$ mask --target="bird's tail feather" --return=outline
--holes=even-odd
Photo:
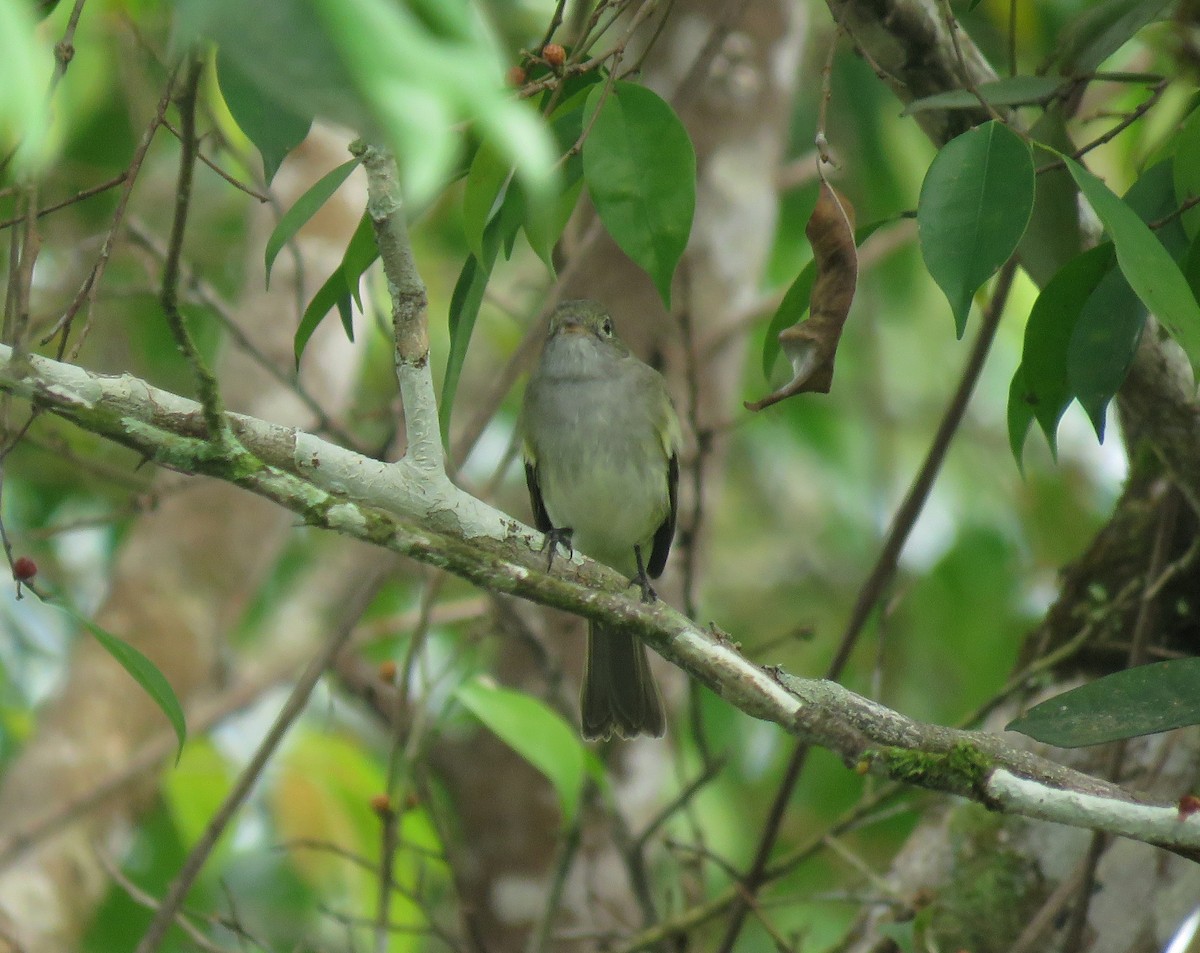
[[[623,738],[630,738],[643,733],[658,737],[665,733],[665,721],[661,696],[650,670],[644,645],[636,636],[622,629],[605,627],[589,621],[587,655],[581,702],[583,735],[590,740],[609,738],[614,733]]]

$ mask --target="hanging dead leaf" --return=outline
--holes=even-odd
[[[781,349],[792,365],[793,379],[773,393],[757,401],[744,404],[748,410],[757,411],[797,394],[807,392],[828,393],[832,382],[835,355],[856,288],[858,268],[857,251],[854,240],[854,207],[822,177],[816,205],[806,227],[806,234],[813,248],[816,273],[811,294],[808,318],[780,331],[779,338]]]

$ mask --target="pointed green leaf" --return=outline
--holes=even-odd
[[[294,338],[294,355],[298,364],[313,333],[328,314],[336,307],[339,313],[344,331],[350,340],[354,340],[352,299],[361,309],[360,284],[361,276],[378,257],[378,249],[375,243],[373,228],[369,215],[364,214],[346,249],[341,263],[323,284],[306,308]]]
[[[1021,364],[1022,388],[1020,393],[1010,390],[1009,414],[1011,422],[1015,413],[1014,401],[1026,407],[1038,422],[1052,450],[1056,452],[1056,434],[1059,421],[1075,395],[1068,373],[1068,356],[1073,335],[1080,316],[1105,274],[1113,269],[1114,257],[1112,245],[1105,243],[1078,256],[1060,269],[1041,291],[1032,309],[1026,326]]]
[[[177,760],[181,755],[187,736],[186,719],[179,701],[170,684],[157,667],[140,651],[120,638],[108,632],[91,620],[65,606],[57,605],[88,631],[107,652],[114,658],[151,698],[167,718],[175,732],[178,741]]]
[[[236,123],[258,150],[262,158],[265,177],[268,184],[272,181],[284,158],[305,139],[312,124],[312,116],[299,113],[286,104],[280,102],[258,86],[223,50],[219,48],[216,61],[216,70],[221,94]]]
[[[963,335],[974,292],[1011,256],[1024,232],[1032,212],[1035,188],[1033,163],[1028,145],[1003,125],[992,121],[958,136],[941,149],[930,166],[921,189],[917,215],[921,249],[928,271],[949,299],[959,338]]]
[[[1196,374],[1200,379],[1200,307],[1174,259],[1132,208],[1118,197],[1099,179],[1076,162],[1066,158],[1067,168],[1113,239],[1120,268],[1135,293],[1186,353]]]
[[[1099,440],[1103,443],[1107,406],[1128,374],[1145,322],[1146,310],[1119,269],[1113,268],[1104,275],[1080,312],[1069,342],[1067,354],[1067,374],[1070,388],[1089,417]]]
[[[570,823],[578,810],[585,773],[584,749],[575,731],[558,715],[539,700],[523,693],[489,684],[480,678],[461,685],[455,693],[459,701],[491,731],[548,779],[556,790],[565,823]]]
[[[338,308],[344,322],[350,307],[350,293],[340,267],[333,272],[316,293],[306,308],[294,337],[294,357],[298,365],[309,340],[319,325],[334,307]]]
[[[535,219],[527,217],[524,223],[524,231],[530,246],[548,268],[554,271],[553,251],[576,207],[583,187],[582,174],[582,160],[577,155],[566,163],[564,178],[566,184],[554,203],[548,215]],[[572,164],[579,170],[578,174],[573,173]]]
[[[1200,723],[1200,658],[1184,658],[1135,667],[1106,676],[1038,704],[1005,727],[1046,743],[1067,748],[1086,746],[1161,732]]]
[[[990,105],[1007,107],[1046,102],[1064,85],[1063,77],[1027,75],[1018,75],[978,84],[976,88],[980,96]],[[906,115],[937,109],[974,109],[979,107],[979,99],[972,90],[960,89],[936,94],[911,101],[902,112]]]
[[[577,204],[583,185],[583,159],[579,152],[572,153],[581,136],[589,85],[567,98],[551,115],[551,127],[559,154],[567,157],[560,167],[562,184],[559,193],[545,216],[525,216],[524,230],[531,247],[549,268],[554,269],[552,255],[554,246],[564,230]]]
[[[449,446],[449,429],[457,388],[470,339],[491,271],[491,263],[484,265],[473,255],[469,255],[461,270],[452,293],[449,311],[450,346],[439,402],[440,425],[443,445]]]
[[[588,95],[583,124],[591,130],[583,146],[583,170],[587,188],[601,220],[618,246],[649,275],[668,308],[672,277],[690,236],[695,203],[696,157],[688,134],[672,108],[653,91],[633,83],[615,82],[610,88],[597,83]]]
[[[282,249],[328,200],[359,164],[360,159],[354,158],[344,163],[325,175],[299,198],[295,203],[280,219],[266,242],[265,259],[266,280],[268,287],[273,263]]]
[[[347,287],[361,312],[362,306],[360,287],[362,275],[379,257],[378,248],[375,241],[374,228],[369,214],[364,213],[349,242],[341,263],[341,269]],[[344,321],[344,326],[348,339],[353,340],[353,327]]]

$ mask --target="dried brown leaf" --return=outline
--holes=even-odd
[[[822,177],[816,205],[806,227],[806,233],[814,252],[816,274],[811,295],[809,313],[806,319],[784,329],[779,335],[780,346],[793,368],[793,379],[776,391],[758,401],[745,403],[748,410],[760,410],[788,397],[807,392],[828,393],[832,380],[836,352],[857,284],[858,260],[854,237],[854,211],[849,202]]]

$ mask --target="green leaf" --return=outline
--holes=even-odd
[[[0,156],[15,152],[15,163],[19,169],[28,170],[40,166],[48,157],[49,112],[46,91],[53,68],[49,42],[38,39],[28,3],[0,0]]]
[[[564,230],[577,204],[583,185],[584,172],[582,155],[578,152],[571,153],[582,134],[585,107],[589,89],[597,80],[593,75],[592,83],[564,101],[551,116],[551,128],[559,154],[567,156],[561,167],[561,188],[547,215],[535,217],[525,216],[524,229],[530,246],[549,268],[554,269],[552,257],[554,246]]]
[[[979,84],[976,88],[980,96],[989,104],[1000,107],[1015,106],[1046,102],[1055,95],[1065,82],[1061,77],[1026,75],[1017,75]],[[904,115],[938,109],[974,109],[979,107],[979,98],[969,89],[958,89],[923,97],[910,102],[903,111]]]
[[[1030,404],[1053,450],[1060,416],[1073,398],[1078,399],[1091,420],[1099,438],[1103,439],[1107,406],[1128,373],[1144,324],[1146,309],[1119,268],[1114,268],[1114,246],[1107,242],[1067,263],[1044,287],[1027,324],[1021,369],[1022,387],[1010,389],[1010,426],[1022,419],[1018,403]],[[1122,200],[1142,221],[1164,218],[1174,206],[1172,163],[1164,160],[1146,170]],[[1186,253],[1186,237],[1174,221],[1153,233],[1154,240],[1164,245],[1172,256]],[[1017,439],[1010,429],[1010,440]]]
[[[1007,424],[1010,448],[1019,470],[1023,471],[1023,449],[1029,428],[1034,418],[1034,411],[1028,395],[1029,389],[1023,364],[1018,364],[1010,384],[1007,408]]]
[[[1200,658],[1184,658],[1135,667],[1106,676],[1038,704],[1005,727],[1045,743],[1067,748],[1081,747],[1161,732],[1200,723]]]
[[[1177,135],[1173,164],[1173,182],[1176,200],[1181,204],[1200,195],[1200,107],[1193,110]],[[1195,206],[1183,213],[1182,224],[1188,236],[1194,239],[1200,232],[1200,206]]]
[[[1056,453],[1056,434],[1059,421],[1075,395],[1071,386],[1068,369],[1068,356],[1073,335],[1080,316],[1105,274],[1113,268],[1114,256],[1111,244],[1105,243],[1078,256],[1058,271],[1042,290],[1035,302],[1026,325],[1020,371],[1022,378],[1019,393],[1015,376],[1009,399],[1010,440],[1015,439],[1011,424],[1023,416],[1017,406],[1025,408],[1038,422],[1052,450]]]
[[[216,70],[221,94],[239,128],[243,131],[258,150],[263,160],[265,178],[268,184],[272,181],[284,158],[305,139],[312,124],[312,116],[297,112],[272,97],[256,85],[226,53],[219,49],[216,60]]]
[[[1200,379],[1200,306],[1172,257],[1134,210],[1109,190],[1103,182],[1072,159],[1066,158],[1067,168],[1113,239],[1120,268],[1135,293],[1186,353],[1194,371]]]
[[[492,732],[547,778],[555,787],[565,823],[571,823],[578,809],[585,773],[584,749],[575,731],[558,715],[540,701],[526,694],[495,686],[477,678],[460,686],[456,692],[457,699]]]
[[[483,235],[488,223],[499,210],[499,203],[511,178],[511,171],[507,163],[502,161],[493,148],[483,145],[476,152],[466,178],[463,196],[463,226],[468,249],[476,258],[482,257]]]
[[[1033,207],[1035,182],[1029,145],[1001,124],[991,121],[956,137],[943,147],[931,164],[922,186],[917,215],[921,251],[929,271],[949,300],[960,339],[963,334],[974,293],[1013,253],[1027,226]]]
[[[510,240],[519,228],[522,206],[519,200],[508,201],[508,195],[485,230],[482,240],[482,257],[469,256],[462,269],[452,294],[449,311],[450,348],[439,403],[441,437],[444,445],[449,445],[449,428],[459,380],[480,307],[500,246]]]
[[[337,307],[346,336],[353,341],[353,321],[352,298],[362,308],[359,286],[362,275],[378,257],[378,249],[374,240],[373,228],[369,215],[364,214],[348,244],[341,263],[323,284],[306,308],[294,338],[294,356],[298,364],[313,333],[333,308]]]
[[[342,314],[343,320],[350,307],[350,295],[340,265],[327,279],[314,295],[305,310],[294,337],[294,357],[298,366],[309,340],[316,329],[332,309],[336,306]]]
[[[274,261],[282,249],[329,199],[360,163],[360,159],[354,158],[340,165],[325,175],[306,191],[281,218],[269,237],[265,248],[265,263],[266,281],[269,288],[270,276]]]
[[[1192,241],[1184,258],[1182,269],[1186,279],[1195,296],[1200,300],[1200,233],[1198,233]]]
[[[1146,310],[1119,269],[1111,269],[1100,281],[1080,312],[1068,346],[1067,371],[1070,389],[1089,416],[1099,440],[1103,442],[1107,406],[1127,375],[1145,324]]]
[[[1063,65],[1060,73],[1081,75],[1092,72],[1107,58],[1123,46],[1144,26],[1161,18],[1173,0],[1095,0],[1081,8],[1081,13],[1062,30],[1058,46],[1058,59]]]
[[[341,264],[341,268],[348,289],[361,311],[363,306],[360,291],[361,276],[380,257],[374,234],[374,227],[369,215],[364,213],[349,242]],[[353,341],[353,327],[344,321],[344,327],[348,338]]]
[[[531,207],[548,210],[556,178],[549,134],[529,103],[518,100],[502,82],[508,57],[483,17],[468,0],[442,0],[418,10],[415,4],[378,0],[174,0],[177,47],[205,38],[215,41],[265,94],[301,115],[321,115],[374,141],[384,140],[397,157],[402,188],[409,207],[420,208],[433,200],[457,169],[463,149],[464,129],[495,148],[517,172]]]
[[[583,188],[581,157],[576,156],[567,161],[565,178],[566,184],[554,203],[548,215],[535,219],[527,217],[524,223],[525,234],[530,246],[549,269],[554,270],[553,251],[576,207]],[[577,176],[572,169],[572,164],[579,170]]]
[[[345,66],[397,154],[406,198],[416,206],[428,201],[442,188],[462,149],[455,127],[464,120],[513,167],[533,210],[547,209],[556,179],[549,136],[541,120],[526,103],[516,100],[501,82],[505,63],[499,43],[485,30],[486,18],[474,15],[464,0],[446,0],[423,16],[408,5],[385,0],[312,0],[312,7],[338,47]]]
[[[492,261],[485,265],[473,255],[468,256],[453,289],[449,310],[450,347],[439,402],[441,436],[444,447],[449,445],[449,429],[457,388],[470,339],[494,261],[494,251]]]
[[[800,321],[809,310],[812,287],[816,276],[816,260],[810,260],[802,269],[789,287],[768,326],[762,354],[762,366],[764,378],[769,382],[775,363],[782,352],[778,337],[780,332]],[[882,226],[898,221],[899,216],[877,221],[861,227],[855,231],[855,245],[860,246]]]
[[[185,716],[174,690],[158,668],[140,651],[120,638],[108,632],[91,620],[65,606],[58,604],[58,608],[65,612],[88,631],[110,655],[114,658],[151,698],[171,723],[178,741],[177,764],[187,738],[187,732]]]
[[[596,84],[588,95],[583,124],[592,128],[583,146],[583,172],[587,188],[601,220],[618,246],[650,276],[664,303],[669,307],[672,277],[690,236],[695,204],[696,158],[689,136],[673,109],[653,91],[633,83],[616,82],[610,88]]]

